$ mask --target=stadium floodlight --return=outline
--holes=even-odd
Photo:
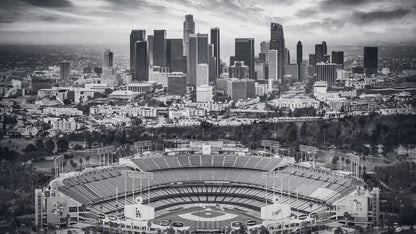
[[[122,170],[121,173],[125,178],[125,205],[127,205],[127,177],[133,178],[132,179],[132,197],[134,202],[135,200],[135,193],[134,195],[135,189],[135,178],[138,179],[140,179],[140,195],[142,198],[143,184],[143,179],[147,180],[148,200],[149,206],[150,204],[150,180],[153,180],[153,173],[149,172],[136,171],[130,170]]]

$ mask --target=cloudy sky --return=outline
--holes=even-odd
[[[223,55],[228,57],[233,51],[234,37],[254,37],[257,43],[270,38],[269,27],[270,21],[277,22],[284,26],[287,47],[294,47],[298,39],[309,45],[325,40],[331,45],[356,44],[364,44],[374,42],[416,42],[416,0],[410,0],[0,0],[0,43],[55,44],[123,44],[128,45],[128,36],[131,29],[146,29],[148,34],[152,34],[152,29],[167,29],[169,38],[182,37],[184,14],[193,14],[196,24],[196,31],[203,33],[209,32],[210,27],[220,27]]]

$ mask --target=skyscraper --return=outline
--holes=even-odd
[[[322,41],[322,43],[323,55],[327,55],[327,45],[326,41]]]
[[[344,69],[344,52],[342,51],[332,51],[331,55],[332,61],[330,62],[340,65],[342,65],[342,69]]]
[[[154,36],[152,35],[148,35],[147,38],[147,43],[148,47],[147,49],[148,53],[147,58],[148,56],[148,66],[151,67],[153,66],[153,42]]]
[[[303,59],[303,47],[301,41],[298,41],[297,44],[297,64],[300,65],[302,63]]]
[[[198,42],[197,37],[195,34],[191,34],[190,36],[189,34],[189,41],[188,45],[189,51],[188,49],[187,68],[188,74],[187,78],[189,83],[192,85],[196,85],[196,69],[198,61]]]
[[[146,31],[144,30],[132,30],[130,36],[130,71],[133,78],[135,75],[135,68],[134,64],[136,64],[135,59],[135,50],[136,52],[135,43],[138,41],[145,41],[146,39]]]
[[[274,81],[278,81],[279,79],[279,74],[278,51],[276,50],[269,50],[268,55],[269,64],[269,68],[268,79]]]
[[[315,44],[315,62],[316,64],[324,61],[324,54],[323,45],[321,44]]]
[[[316,66],[317,70],[316,68],[317,80],[320,81],[325,81],[329,84],[327,85],[332,85],[335,83],[337,75],[336,70],[336,64],[330,63],[329,64],[325,63],[318,63]]]
[[[60,79],[66,81],[68,81],[70,77],[70,63],[66,61],[62,61],[60,64]]]
[[[193,20],[193,15],[185,15],[185,20],[183,24],[183,46],[184,52],[183,50],[183,55],[188,57],[189,49],[189,35],[195,33],[195,24]]]
[[[235,61],[243,61],[245,65],[247,65],[249,69],[249,77],[250,79],[254,79],[254,56],[254,38],[236,38],[235,41]]]
[[[378,47],[364,47],[364,71],[366,75],[368,75],[377,74],[378,70]]]
[[[183,70],[183,40],[181,39],[167,39],[167,66],[169,67],[169,71],[172,72],[182,72]]]
[[[166,67],[167,65],[167,61],[166,57],[167,53],[166,36],[166,30],[154,30],[153,49],[153,65],[162,67]]]
[[[215,82],[215,80],[217,76],[217,72],[216,67],[217,63],[216,62],[216,58],[214,56],[214,47],[216,47],[212,44],[208,44],[209,64],[209,82]]]
[[[103,67],[109,68],[113,67],[113,53],[110,49],[106,49],[104,53],[104,56]]]
[[[217,28],[211,28],[211,42],[210,42],[213,46],[214,53],[213,56],[215,59],[215,71],[216,77],[219,77],[221,73],[221,68],[220,49],[220,32],[219,28],[215,27]]]
[[[198,64],[197,67],[197,75],[196,86],[207,85],[209,84],[209,68],[208,64]]]
[[[135,46],[135,52],[134,56],[135,58],[135,62],[133,65],[135,73],[132,77],[133,82],[134,81],[148,81],[148,69],[147,46],[147,41],[136,41]]]
[[[285,57],[285,44],[284,37],[283,26],[277,23],[271,23],[271,28],[270,49],[273,50],[277,50],[278,56],[278,79],[282,81],[284,72],[283,70],[284,64],[287,64],[287,61],[284,61]]]
[[[208,34],[203,34],[199,33],[197,34],[198,46],[198,64],[208,64],[209,62],[208,43]]]

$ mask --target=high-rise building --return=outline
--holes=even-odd
[[[196,91],[196,101],[199,102],[212,102],[213,98],[213,94],[212,96],[213,91],[213,87],[208,85],[204,85],[200,86],[197,86]]]
[[[315,64],[319,63],[324,61],[324,56],[323,45],[321,44],[315,44]]]
[[[327,55],[327,45],[326,41],[322,41],[322,46],[323,54],[326,55]]]
[[[332,61],[330,62],[340,65],[342,65],[342,69],[344,69],[344,52],[342,51],[332,51],[331,55]]]
[[[268,57],[267,57],[269,49],[270,49],[270,42],[264,41],[263,40],[260,44],[260,52],[261,54],[262,52],[265,56],[265,65],[269,64],[268,63]],[[260,56],[260,55],[259,53],[259,58]]]
[[[268,55],[269,64],[268,67],[268,79],[273,81],[276,82],[279,80],[279,65],[278,51],[276,50],[269,50]]]
[[[285,42],[284,37],[283,26],[277,23],[271,23],[271,31],[270,46],[270,50],[277,50],[278,56],[278,80],[282,81],[284,72],[283,65],[289,63],[286,61],[284,61],[285,57]]]
[[[106,49],[104,53],[104,56],[103,67],[109,68],[113,67],[113,53],[110,49]]]
[[[368,75],[377,74],[378,70],[378,47],[364,47],[364,71],[366,75]]]
[[[211,42],[209,42],[213,45],[213,49],[214,53],[213,56],[215,59],[215,76],[218,77],[220,76],[221,72],[221,68],[220,49],[220,32],[219,28],[215,27],[217,28],[211,28]]]
[[[145,41],[146,39],[146,31],[144,30],[132,30],[130,36],[130,71],[133,77],[135,76],[135,69],[134,64],[136,64],[135,59],[135,50],[136,52],[135,43],[138,41]]]
[[[198,64],[197,67],[197,75],[196,86],[207,85],[209,84],[209,68],[208,64]]]
[[[183,50],[184,48],[183,55],[187,57],[188,57],[189,49],[189,35],[194,34],[195,34],[195,24],[193,20],[193,15],[185,15],[185,20],[183,24]]]
[[[191,85],[196,85],[196,72],[198,60],[198,43],[197,36],[194,34],[190,34],[189,37],[188,49],[187,68],[188,73],[187,77],[188,81]]]
[[[299,41],[297,43],[297,64],[300,65],[302,63],[303,59],[303,48],[302,43],[303,42]]]
[[[214,50],[215,46],[212,44],[208,44],[208,48],[209,66],[209,83],[214,83],[217,76],[217,72],[216,68],[217,62],[216,64],[216,59],[214,56]]]
[[[227,96],[229,96],[232,100],[237,101],[241,99],[254,98],[256,89],[255,86],[255,81],[251,79],[227,79],[227,91],[226,89]]]
[[[167,67],[167,61],[166,57],[167,53],[166,31],[167,30],[154,30],[153,49],[153,65],[163,67]]]
[[[295,64],[288,64],[284,66],[285,70],[285,74],[284,76],[286,80],[286,77],[295,82],[297,82],[299,79],[299,65]]]
[[[337,75],[336,68],[336,64],[330,63],[318,63],[316,66],[317,81],[326,81],[328,85],[332,85],[335,83]]]
[[[316,66],[316,62],[317,64],[316,59],[316,55],[314,54],[309,54],[309,66]]]
[[[68,81],[70,77],[70,63],[66,61],[62,61],[60,64],[60,79],[66,81]]]
[[[245,79],[249,77],[249,67],[243,63],[245,62],[243,61],[234,61],[234,63],[231,67],[230,65],[230,77],[233,78]]]
[[[235,61],[243,61],[245,65],[247,65],[249,69],[249,77],[250,79],[254,79],[254,56],[254,38],[236,38],[235,41]]]
[[[172,75],[168,76],[168,82],[167,89],[168,95],[178,95],[182,96],[186,94],[186,76],[182,75]]]
[[[135,59],[133,66],[135,71],[132,77],[133,82],[134,81],[148,81],[148,70],[149,72],[147,53],[147,41],[136,41],[135,46],[135,53],[134,55]]]
[[[265,80],[265,73],[264,62],[260,61],[256,61],[255,64],[255,77],[256,75],[255,79],[258,81],[261,80]]]
[[[167,39],[167,65],[169,68],[170,72],[182,72],[183,70],[183,43],[182,39]]]
[[[198,43],[197,41],[198,47],[198,64],[208,64],[209,62],[208,42],[208,34],[203,34],[199,33],[198,32],[197,37]]]
[[[299,66],[298,64],[299,68],[299,74],[298,72],[299,78],[298,76],[299,80],[297,81],[301,82],[304,82],[308,76],[308,66],[306,62],[304,60]]]
[[[153,42],[154,36],[152,35],[148,35],[147,38],[148,49],[147,47],[148,55],[148,62],[149,70],[152,70],[150,69],[153,65]]]

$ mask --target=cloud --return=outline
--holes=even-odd
[[[361,23],[368,23],[376,21],[385,21],[399,19],[404,17],[411,12],[410,10],[406,9],[394,9],[396,10],[383,11],[363,12],[355,12],[353,16],[355,20],[356,19]]]
[[[67,0],[21,0],[21,1],[29,4],[35,6],[39,7],[56,8],[61,8],[70,7],[74,5],[69,1]],[[19,0],[15,0],[17,1]]]

